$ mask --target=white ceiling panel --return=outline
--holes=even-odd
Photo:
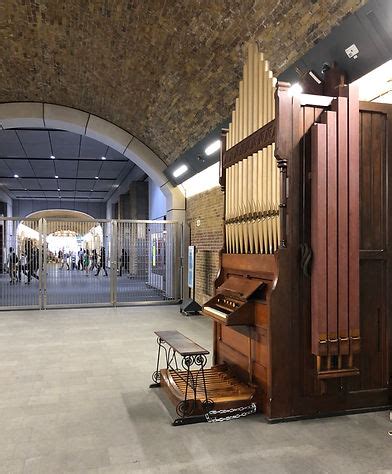
[[[0,157],[24,157],[26,156],[24,152],[23,148],[19,140],[15,130],[0,130]]]
[[[113,184],[115,184],[115,181],[108,181],[96,180],[95,186],[94,187],[94,191],[108,191],[112,189],[113,189]]]
[[[65,190],[69,191],[71,190],[75,190],[76,184],[76,180],[73,179],[61,180],[62,179],[58,180],[59,187],[62,191]]]
[[[79,157],[79,148],[81,140],[81,136],[70,132],[60,131],[51,131],[50,136],[52,147],[53,154],[57,159],[66,158],[75,158]]]
[[[37,179],[31,178],[25,178],[19,180],[21,184],[24,188],[31,189],[37,189],[39,188],[39,184]]]
[[[0,184],[1,185],[5,186],[8,189],[24,189],[19,179],[11,178],[3,178],[5,179],[1,179]]]
[[[73,198],[75,196],[75,192],[73,191],[64,191],[62,190],[60,194],[63,197],[69,198]]]
[[[115,179],[124,171],[129,167],[129,168],[133,167],[131,163],[121,163],[115,162],[113,163],[105,161],[102,165],[100,176],[104,178],[110,178]]]
[[[81,141],[80,158],[86,158],[101,159],[102,156],[106,156],[107,150],[108,150],[108,146],[86,136],[83,136]]]
[[[116,150],[115,150],[112,148],[108,147],[108,152],[107,150],[106,156],[107,160],[111,160],[114,159],[119,160],[130,161],[129,159]]]
[[[28,191],[20,190],[22,191],[17,191],[15,194],[17,199],[19,198],[23,199],[27,198],[31,198],[30,192]]]
[[[20,177],[26,176],[30,177],[34,175],[33,171],[28,160],[20,158],[21,159],[7,159],[6,161],[11,171],[10,175],[12,176],[17,173]]]
[[[22,130],[24,129],[16,131],[20,140],[27,155],[27,156],[31,157],[48,158],[51,154],[51,149],[48,131],[44,130]]]
[[[97,198],[104,199],[106,197],[107,193],[105,192],[96,192],[94,191],[91,196],[93,198]]]
[[[56,191],[45,191],[45,196],[48,198],[55,198],[60,197],[58,196],[62,193],[60,193]]]
[[[92,162],[80,161],[79,164],[78,173],[78,177],[85,178],[95,178],[95,176],[99,176],[99,172],[101,167],[102,162],[98,162],[90,161]]]
[[[9,176],[11,172],[9,167],[8,166],[6,161],[1,159],[0,160],[0,176]]]
[[[31,198],[46,198],[45,194],[43,193],[45,192],[39,191],[30,191],[29,194]]]
[[[89,191],[94,188],[95,182],[95,180],[77,180],[77,190],[80,191]]]
[[[90,197],[91,193],[92,192],[76,192],[75,195],[76,198],[80,197],[84,198],[83,197],[87,198]]]
[[[53,165],[53,160],[47,161],[49,160],[31,160],[30,163],[33,169],[35,176],[45,178],[54,177],[56,173],[55,172],[54,163]]]
[[[56,179],[39,179],[39,183],[42,189],[45,190],[53,190],[58,188],[58,183]]]
[[[54,168],[56,172],[57,175],[64,178],[72,178],[76,177],[77,173],[78,165],[78,161],[53,160]]]

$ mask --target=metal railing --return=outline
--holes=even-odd
[[[38,219],[0,218],[0,245],[1,249],[0,264],[0,309],[68,307],[74,306],[146,304],[178,302],[180,298],[182,227],[174,221],[122,220],[87,220],[44,218]]]

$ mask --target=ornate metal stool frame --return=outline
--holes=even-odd
[[[201,385],[205,398],[202,402],[204,412],[208,413],[215,403],[208,399],[208,395],[204,369],[207,363],[207,359],[206,355],[197,353],[181,356],[181,367],[186,372],[186,376],[179,368],[177,357],[177,351],[164,340],[159,337],[157,338],[158,350],[156,369],[151,376],[154,383],[150,385],[150,388],[160,387],[160,370],[161,350],[165,351],[164,352],[167,370],[176,373],[185,383],[185,398],[176,405],[176,412],[179,418],[175,419],[173,423],[174,426],[203,422],[207,421],[205,414],[199,415],[192,415],[195,409],[197,400],[197,388]],[[197,368],[193,372],[192,368]]]

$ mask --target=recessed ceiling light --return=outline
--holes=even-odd
[[[205,153],[208,156],[214,153],[219,150],[221,146],[221,142],[220,140],[216,140],[207,147],[206,146]]]
[[[57,191],[60,192],[60,188],[58,188]]]
[[[188,169],[188,167],[184,164],[180,166],[175,170],[173,171],[172,176],[176,178],[180,176],[185,173]]]
[[[96,181],[98,179],[100,178],[97,176],[95,176]]]
[[[60,177],[57,175],[55,175],[55,179],[58,179]]]
[[[52,155],[49,157],[54,160],[56,158],[54,157],[56,156]]]
[[[107,157],[103,156],[102,155],[101,160],[106,160],[106,158]]]
[[[91,189],[90,188],[90,192],[93,192],[95,190]]]
[[[19,175],[15,174],[14,173],[14,178],[19,178]]]

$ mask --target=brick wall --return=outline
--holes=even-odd
[[[196,246],[196,300],[199,304],[203,304],[213,295],[214,287],[214,283],[219,267],[219,252],[222,248],[223,244],[223,219],[224,203],[222,191],[218,187],[187,199],[187,212],[186,216],[187,222],[190,227],[191,239],[191,244]]]
[[[259,42],[260,48],[271,62],[272,69],[277,75],[298,59],[348,14],[364,4],[366,0],[284,0],[274,1],[248,0],[224,1],[190,0],[182,1],[144,0],[89,1],[83,0],[0,0],[0,38],[4,46],[0,58],[0,72],[2,83],[0,101],[44,101],[74,107],[102,117],[125,129],[140,139],[168,163],[192,146],[231,114],[242,72],[244,42],[252,38]]]

